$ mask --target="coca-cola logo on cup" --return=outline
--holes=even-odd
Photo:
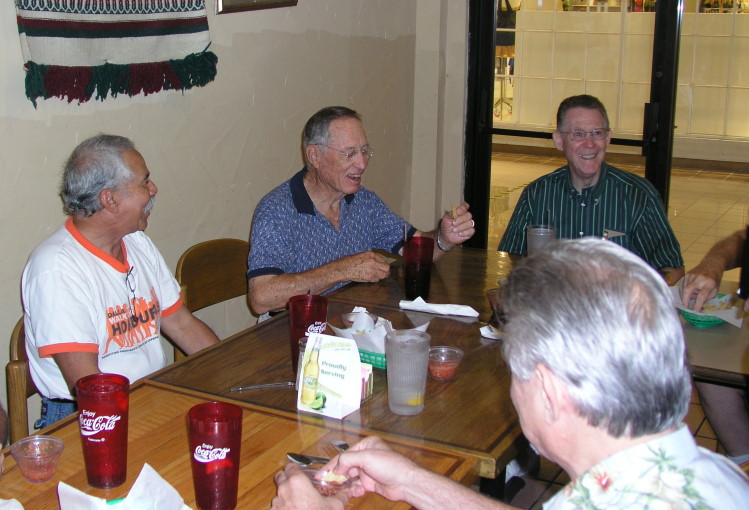
[[[97,434],[101,431],[109,431],[114,430],[117,423],[121,418],[121,415],[97,416],[95,412],[86,410],[81,410],[79,417],[80,428],[82,436],[92,436]]]
[[[306,334],[308,336],[313,333],[317,333],[324,334],[327,326],[327,322],[323,321],[317,321],[308,326]]]
[[[215,448],[211,445],[203,443],[204,444],[196,446],[194,453],[194,459],[199,462],[203,463],[207,463],[218,460],[224,460],[231,449],[229,448]]]

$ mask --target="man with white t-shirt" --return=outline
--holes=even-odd
[[[34,426],[41,429],[76,411],[73,389],[77,380],[84,376],[101,372],[122,374],[132,382],[165,366],[167,360],[158,335],[163,331],[188,355],[217,342],[218,338],[209,327],[192,315],[183,304],[179,286],[155,245],[144,233],[157,191],[143,157],[128,138],[110,135],[98,135],[82,142],[73,152],[65,165],[61,187],[62,207],[70,219],[32,251],[22,276],[22,292],[27,353],[32,377],[42,397],[42,415]]]

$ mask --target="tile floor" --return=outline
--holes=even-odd
[[[682,169],[674,168],[672,174],[668,216],[677,238],[680,242],[687,269],[695,266],[714,243],[749,224],[749,175],[729,172]],[[494,153],[493,157],[491,189],[489,247],[497,246],[521,192],[529,182],[565,164],[564,158],[503,153]],[[536,510],[570,479],[556,464],[543,460],[538,474],[524,477],[525,485],[508,503],[519,508]],[[685,420],[700,445],[715,451],[722,451],[714,433],[705,418],[695,393]],[[644,175],[644,166],[612,163],[617,167]],[[738,281],[739,274],[737,269],[723,275],[726,280]]]

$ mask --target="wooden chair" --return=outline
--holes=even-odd
[[[243,240],[223,238],[202,242],[187,249],[180,258],[177,264],[175,275],[181,286],[185,305],[192,312],[226,300],[247,294],[247,259],[249,251],[249,243]],[[185,355],[175,346],[175,361]]]
[[[10,360],[6,366],[6,375],[10,437],[11,443],[29,435],[28,410],[27,398],[39,392],[31,378],[25,344],[24,321],[22,317],[17,323],[11,335],[10,342]]]

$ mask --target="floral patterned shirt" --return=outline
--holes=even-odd
[[[543,506],[544,510],[597,509],[638,509],[667,510],[678,509],[701,510],[707,509],[736,510],[749,508],[749,479],[736,465],[724,457],[697,446],[687,427],[682,425],[679,429],[667,435],[620,452],[606,459],[566,486]]]

